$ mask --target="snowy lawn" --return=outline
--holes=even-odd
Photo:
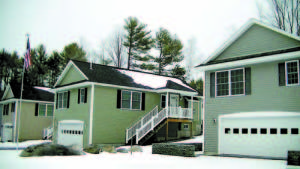
[[[18,157],[21,151],[11,150],[0,150],[0,169],[22,169],[26,168],[35,169],[58,169],[75,168],[88,169],[87,167],[93,168],[108,169],[112,168],[115,169],[151,169],[155,168],[158,169],[163,168],[182,169],[186,168],[191,169],[243,169],[287,169],[286,161],[276,160],[264,160],[260,159],[238,158],[222,157],[210,156],[205,156],[201,155],[197,157],[182,157],[152,154],[152,146],[143,146],[143,152],[133,152],[132,155],[129,153],[108,153],[104,152],[100,154],[91,154],[76,156],[61,156],[27,157]],[[202,137],[197,137],[190,140],[179,142],[199,142]],[[24,141],[23,146],[36,144],[36,143],[45,141],[33,141],[25,143]],[[131,146],[124,146],[121,148],[128,148]],[[14,143],[10,143],[12,147]]]

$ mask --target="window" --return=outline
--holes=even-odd
[[[11,104],[11,112],[15,112],[15,102]]]
[[[224,96],[241,95],[245,94],[245,75],[245,69],[243,68],[239,68],[241,69],[236,69],[218,72],[216,72],[216,95],[219,96]]]
[[[9,104],[5,104],[3,107],[3,116],[10,114],[9,113]]]
[[[238,128],[234,128],[233,131],[234,134],[239,134],[239,129]]]
[[[248,128],[242,128],[242,134],[248,134]]]
[[[135,110],[141,110],[141,98],[142,94],[140,92],[126,91],[122,91],[122,95],[121,98],[122,104],[121,102],[122,107],[120,108]]]
[[[292,61],[286,62],[286,68],[285,66],[286,72],[286,84],[289,85],[299,84],[299,62],[297,59],[296,61]]]
[[[275,128],[271,128],[270,130],[270,134],[277,134],[277,129]]]
[[[80,88],[82,89],[78,89],[78,104],[87,103],[87,88]]]
[[[38,104],[38,116],[46,117],[49,116],[53,116],[53,105],[51,104]]]
[[[230,128],[225,128],[225,134],[231,134],[231,132]]]
[[[183,128],[186,129],[190,128],[189,127],[189,125],[188,124],[184,124]]]
[[[291,134],[299,134],[299,132],[298,128],[292,128],[291,130]]]
[[[161,108],[165,108],[166,106],[166,95],[161,95]]]
[[[257,134],[257,128],[251,128],[251,134]]]
[[[281,128],[280,130],[280,134],[288,134],[288,132],[287,128]]]
[[[261,128],[260,131],[261,134],[267,134],[267,129],[265,128]]]
[[[62,93],[58,93],[57,104],[59,105],[57,105],[58,107],[56,108],[60,109],[64,108],[68,108],[68,98],[69,92],[60,92]]]

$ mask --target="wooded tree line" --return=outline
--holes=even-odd
[[[115,67],[146,71],[161,75],[167,75],[180,78],[185,80],[186,70],[180,63],[184,60],[183,49],[183,45],[179,38],[175,34],[171,34],[167,29],[161,28],[152,36],[151,31],[147,29],[147,25],[141,22],[136,17],[130,17],[125,20],[123,28],[119,29],[102,44],[100,53],[94,52],[84,48],[84,44],[72,43],[65,46],[61,52],[55,51],[51,53],[46,53],[46,47],[42,44],[35,48],[31,48],[32,65],[28,71],[25,71],[24,78],[26,84],[34,86],[38,86],[53,87],[59,76],[69,60],[71,59],[83,61],[95,61],[101,64],[115,66]],[[0,51],[0,82],[5,84],[12,83],[21,82],[21,78],[24,62],[24,58],[19,56],[16,52],[10,53],[4,49]],[[196,83],[199,87],[201,81],[196,81],[194,80],[192,85],[196,87]]]

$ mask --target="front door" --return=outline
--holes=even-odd
[[[174,117],[178,117],[180,116],[179,112],[180,114],[179,107],[179,96],[174,94],[170,94],[170,105],[169,112],[169,116]]]

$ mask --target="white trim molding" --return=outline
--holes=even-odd
[[[90,108],[90,112],[89,127],[89,142],[90,146],[92,144],[93,128],[93,121],[94,105],[94,96],[95,90],[94,92],[95,88],[95,86],[93,83],[91,86],[91,93]]]

